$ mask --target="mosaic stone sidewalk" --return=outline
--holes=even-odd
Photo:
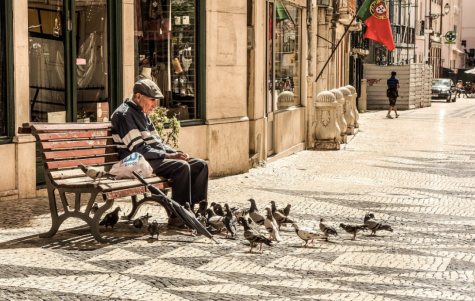
[[[319,241],[309,248],[301,248],[301,241],[289,226],[282,229],[283,242],[271,247],[265,246],[263,253],[248,254],[249,245],[242,236],[237,240],[227,240],[220,236],[218,245],[202,237],[193,237],[185,232],[163,230],[158,241],[138,233],[130,224],[120,223],[114,232],[102,230],[105,236],[112,238],[112,244],[100,244],[94,241],[86,228],[78,220],[68,220],[57,235],[50,239],[40,239],[37,235],[49,229],[50,221],[46,198],[0,201],[0,296],[0,300],[302,300],[475,300],[475,99],[459,99],[456,103],[434,102],[431,108],[401,112],[398,119],[385,119],[386,112],[371,112],[360,116],[361,132],[339,152],[304,151],[241,175],[211,180],[209,201],[248,207],[247,198],[254,197],[262,210],[272,199],[281,207],[292,203],[291,218],[303,225],[317,228],[321,217],[336,228],[341,223],[361,223],[365,212],[372,211],[378,219],[393,225],[394,232],[378,232],[378,236],[370,237],[363,233],[355,241],[345,232],[327,242]],[[151,205],[142,207],[140,214],[148,213],[163,224],[165,215],[161,207]],[[114,205],[126,212],[130,209],[128,200],[118,200]]]

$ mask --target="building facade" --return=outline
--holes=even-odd
[[[463,0],[462,2],[463,6],[462,13],[462,46],[465,53],[465,62],[464,67],[466,69],[475,67],[475,24],[472,19],[472,12],[475,11],[475,1]]]

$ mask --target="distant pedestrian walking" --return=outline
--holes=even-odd
[[[459,98],[462,93],[464,93],[467,99],[468,98],[469,98],[464,88],[462,80],[458,80],[458,82],[456,86],[456,99],[458,96]]]
[[[391,76],[387,81],[387,96],[389,99],[389,109],[388,113],[386,117],[392,119],[393,117],[391,116],[391,112],[393,109],[395,113],[395,117],[398,118],[399,116],[397,112],[397,109],[396,105],[398,94],[398,90],[400,87],[399,81],[396,77],[396,73],[397,72],[393,71],[391,72]]]

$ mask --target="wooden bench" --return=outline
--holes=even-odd
[[[134,217],[140,207],[147,202],[157,202],[146,195],[147,190],[139,181],[130,179],[120,180],[102,179],[99,183],[86,176],[77,166],[81,163],[85,165],[97,167],[108,171],[113,165],[119,161],[118,151],[112,139],[110,123],[25,123],[18,129],[20,134],[33,134],[38,142],[43,163],[52,220],[52,225],[49,231],[40,235],[43,239],[54,236],[63,222],[69,218],[78,218],[84,220],[90,227],[91,233],[98,242],[106,243],[110,240],[102,238],[99,229],[99,224],[101,217],[114,203],[114,199],[131,196],[132,204],[132,211],[125,217],[130,220]],[[155,177],[146,180],[159,189],[165,189],[169,187],[168,179]],[[102,195],[104,202],[94,215],[90,212],[98,194]],[[85,210],[81,210],[81,194],[91,194]],[[75,203],[72,210],[67,200],[66,193],[75,194]],[[62,213],[58,211],[55,194],[56,189],[58,191],[63,209]],[[144,194],[144,199],[138,201],[138,194]]]

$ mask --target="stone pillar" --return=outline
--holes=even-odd
[[[337,121],[340,128],[340,134],[342,143],[347,143],[347,134],[346,136],[347,128],[347,124],[344,115],[345,99],[342,93],[337,89],[333,89],[329,91],[334,94],[335,97],[338,104],[337,109]]]
[[[348,126],[346,134],[349,135],[354,135],[354,127],[355,119],[352,106],[352,95],[351,91],[344,87],[342,87],[338,89],[343,95],[345,99],[344,114],[344,116]]]
[[[325,91],[318,94],[315,104],[315,119],[313,125],[313,138],[315,141],[315,148],[318,150],[339,150],[341,140],[340,129],[337,120],[337,110],[338,104],[333,93]]]
[[[358,108],[356,102],[356,100],[358,96],[356,89],[352,86],[351,85],[347,85],[346,88],[350,90],[350,91],[353,95],[352,103],[354,116],[355,118],[355,128],[359,128],[358,119],[359,121],[359,115]]]

